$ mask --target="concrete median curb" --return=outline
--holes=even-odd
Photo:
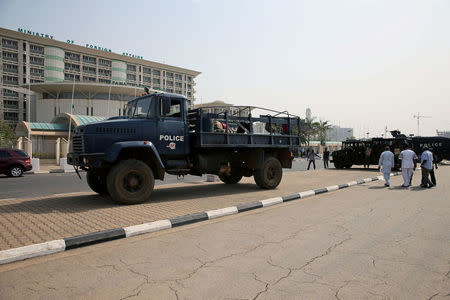
[[[383,176],[377,176],[343,184],[325,187],[301,192],[289,195],[267,199],[255,202],[242,204],[235,206],[181,216],[169,219],[156,221],[122,228],[112,229],[66,238],[50,241],[44,243],[36,244],[0,251],[0,264],[5,264],[30,258],[64,251],[113,240],[120,239],[181,226],[226,216],[295,200],[302,199],[316,195],[338,190],[378,180],[383,180]],[[402,174],[401,172],[395,172],[390,175],[395,176]]]

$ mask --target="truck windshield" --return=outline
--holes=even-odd
[[[128,118],[145,118],[148,116],[152,115],[151,111],[149,114],[149,109],[150,109],[153,98],[154,97],[143,97],[145,98],[141,98],[128,102],[126,108],[124,115]]]

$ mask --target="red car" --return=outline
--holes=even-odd
[[[18,177],[22,176],[23,172],[31,170],[32,166],[31,161],[29,155],[22,150],[18,149],[0,149],[0,173],[2,173],[12,177]]]

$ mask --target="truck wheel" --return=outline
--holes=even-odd
[[[91,169],[87,171],[86,179],[87,177],[87,182],[90,188],[95,192],[101,195],[107,195],[108,193],[107,185],[106,174],[102,174],[102,173],[96,170]]]
[[[235,170],[235,172],[232,172],[230,176],[228,176],[225,174],[219,174],[219,179],[223,182],[227,184],[235,184],[239,182],[242,179],[243,175],[241,171],[239,170]]]
[[[281,181],[282,177],[282,168],[281,164],[278,159],[272,157],[268,157],[264,162],[262,169],[255,170],[254,175],[254,179],[257,185],[264,189],[273,189],[277,187]]]
[[[336,162],[334,162],[334,165],[336,169],[342,169],[343,167],[340,163]]]
[[[153,172],[148,165],[141,161],[133,159],[129,159],[120,162],[112,168],[107,177],[107,188],[112,199],[116,202],[126,204],[135,204],[144,202],[148,200],[153,190],[154,184],[155,182]]]

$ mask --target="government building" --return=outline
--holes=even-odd
[[[16,31],[0,28],[0,121],[4,120],[14,127],[20,122],[29,120],[32,122],[49,123],[60,115],[66,113],[82,116],[108,117],[121,115],[126,102],[143,92],[144,87],[154,90],[164,91],[184,95],[192,107],[195,100],[195,78],[200,72],[183,68],[145,60],[140,56],[127,53],[116,53],[107,48],[88,44],[81,46],[69,40],[65,42],[55,40],[52,35],[20,28]],[[30,106],[27,110],[27,95],[31,95]],[[29,119],[26,112],[30,113]]]

